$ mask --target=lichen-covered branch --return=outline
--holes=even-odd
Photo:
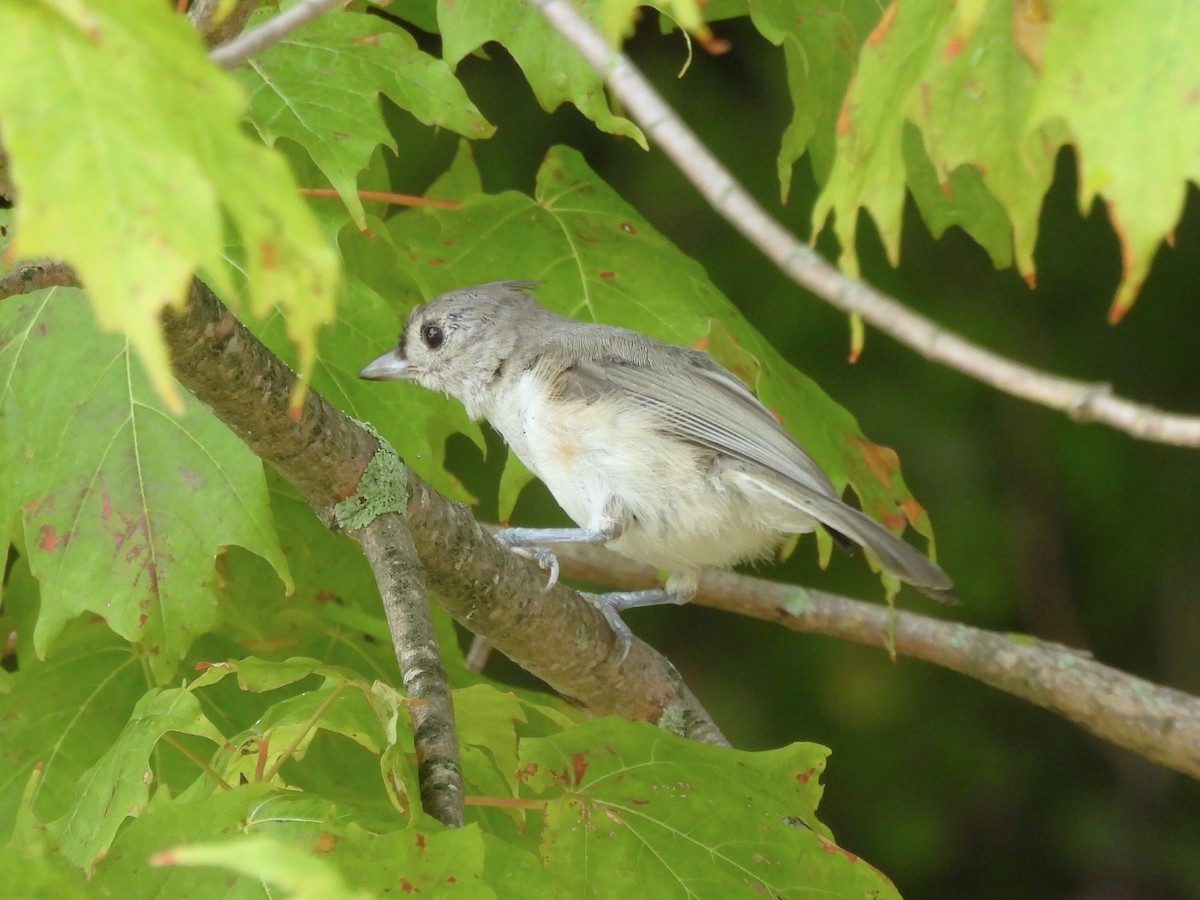
[[[374,574],[379,589],[407,695],[422,701],[411,708],[422,805],[424,810],[452,828],[464,824],[464,791],[452,700],[425,591],[419,558],[405,519],[397,512],[386,512],[351,534],[362,548]]]
[[[639,641],[623,664],[617,662],[616,643],[602,615],[570,589],[561,586],[544,593],[544,576],[500,547],[478,527],[467,507],[451,503],[408,471],[407,521],[429,586],[452,616],[542,680],[597,713],[657,721],[668,706],[686,709],[691,737],[721,744],[725,739],[668,661]],[[293,372],[251,335],[202,283],[194,281],[184,313],[164,316],[164,331],[178,378],[261,457],[292,483],[327,523],[334,522],[334,506],[356,493],[363,472],[380,446],[377,438],[313,391],[308,392],[298,421],[289,416],[288,403],[296,380]]]

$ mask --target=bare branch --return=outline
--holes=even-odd
[[[249,58],[281,40],[292,32],[320,15],[341,4],[345,0],[302,0],[298,3],[251,30],[242,34],[210,51],[209,58],[220,67],[227,69],[236,68]]]
[[[1179,446],[1200,447],[1200,417],[1167,412],[1113,395],[1110,386],[1064,378],[1016,362],[973,343],[907,307],[894,298],[861,281],[846,276],[769,215],[696,136],[625,55],[613,50],[568,0],[530,0],[551,23],[605,79],[633,119],[654,140],[713,207],[792,280],[844,312],[854,313],[929,359],[955,369],[997,389],[1064,412],[1077,420],[1103,423],[1138,438]]]
[[[701,582],[697,603],[781,624],[794,630],[838,637],[884,648],[894,622],[894,647],[898,653],[937,664],[1022,698],[1061,715],[1103,739],[1194,778],[1200,778],[1200,698],[1144,680],[1102,664],[1074,649],[1034,639],[1000,634],[897,609],[892,622],[885,606],[730,573],[710,573]],[[555,546],[563,574],[631,590],[657,585],[656,572],[598,546],[567,544]]]
[[[407,695],[423,702],[411,708],[422,806],[425,811],[450,827],[461,827],[464,822],[464,792],[452,697],[441,657],[415,545],[404,517],[392,511],[381,515],[351,535],[362,548],[374,574],[379,589]]]
[[[463,205],[459,202],[384,191],[358,190],[357,194],[360,200],[367,201],[376,201],[411,207],[429,206],[450,209],[457,209]],[[330,188],[322,188],[300,187],[296,191],[303,196],[322,198],[340,199],[340,195],[336,189]]]

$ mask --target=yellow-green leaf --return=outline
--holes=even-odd
[[[239,87],[207,60],[201,42],[184,19],[159,0],[92,0],[86,11],[95,27],[81,29],[79,17],[69,18],[49,6],[13,0],[0,0],[0,126],[18,193],[14,241],[8,257],[45,255],[67,259],[79,273],[103,328],[124,333],[146,367],[156,390],[177,411],[182,408],[157,323],[163,306],[182,303],[190,278],[199,270],[230,301],[246,300],[258,316],[279,306],[287,310],[289,336],[298,346],[301,374],[307,374],[315,359],[315,329],[331,319],[337,278],[337,260],[299,197],[284,161],[249,139],[240,126],[247,99]],[[244,298],[236,297],[221,255],[228,225],[244,249],[248,287]]]

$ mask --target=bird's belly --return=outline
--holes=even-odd
[[[525,405],[519,434],[505,437],[527,466],[544,482],[561,507],[579,526],[598,532],[617,531],[619,535],[609,546],[634,560],[670,570],[721,567],[763,556],[781,543],[781,533],[764,525],[744,493],[717,475],[712,452],[663,434],[643,408],[605,398],[585,403],[581,401]]]

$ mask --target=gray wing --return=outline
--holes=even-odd
[[[655,410],[661,416],[666,428],[680,438],[755,466],[762,467],[809,491],[836,498],[834,486],[813,458],[785,431],[773,415],[742,382],[701,351],[669,345],[627,339],[628,346],[614,348],[627,351],[594,359],[580,359],[559,377],[563,389],[578,396],[598,396],[615,392],[629,395],[635,401]]]
[[[591,343],[606,346],[606,353],[589,358],[577,351],[575,363],[559,375],[559,386],[567,393],[588,398],[618,392],[658,412],[668,430],[680,438],[715,451],[746,465],[749,479],[766,470],[758,484],[777,496],[780,479],[788,487],[780,498],[874,552],[884,566],[904,580],[941,599],[946,599],[952,582],[940,568],[868,516],[845,504],[815,460],[785,431],[772,414],[743,383],[701,351],[661,344],[622,329],[608,329],[607,341]]]

